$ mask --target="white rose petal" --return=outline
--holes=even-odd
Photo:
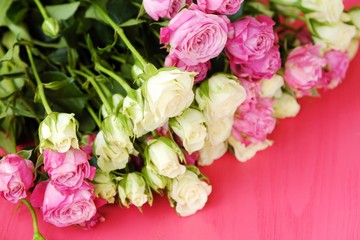
[[[231,136],[228,140],[229,144],[234,148],[235,156],[240,162],[245,162],[253,157],[254,157],[257,152],[265,149],[273,144],[273,142],[269,140],[266,140],[262,142],[257,143],[253,143],[247,146],[244,145],[244,144],[232,137]]]
[[[260,95],[263,97],[273,98],[274,97],[280,97],[282,93],[281,88],[284,84],[284,80],[282,76],[278,75],[274,75],[271,79],[265,79],[261,81],[261,90]]]
[[[280,98],[276,99],[274,104],[273,107],[275,112],[273,117],[280,118],[295,117],[298,113],[300,110],[300,106],[294,97],[286,93],[284,93]]]
[[[207,201],[208,196],[211,192],[212,188],[206,183],[198,179],[197,175],[192,172],[187,170],[185,173],[172,180],[170,190],[171,188],[170,196],[176,203],[176,212],[182,216],[187,216],[191,215],[195,213],[199,210],[203,208]]]
[[[198,165],[204,166],[211,165],[214,161],[214,160],[218,159],[226,153],[227,149],[227,143],[225,142],[223,142],[217,145],[212,145],[208,142],[206,142],[204,146],[205,147],[200,150],[200,155],[198,163],[200,164]]]
[[[154,165],[160,175],[165,176],[170,178],[174,178],[178,176],[179,175],[184,173],[186,169],[186,167],[180,164],[179,161],[178,156],[174,150],[168,146],[168,145],[163,142],[159,140],[154,141],[156,142],[151,143],[151,144],[148,149],[149,155],[149,157],[151,161]]]
[[[207,141],[209,141],[211,145],[215,146],[219,145],[225,141],[231,135],[232,125],[233,127],[234,118],[232,117],[223,117],[225,118],[218,119],[214,121],[207,122],[206,125],[207,123],[208,134]]]
[[[334,23],[340,20],[340,17],[344,9],[344,5],[342,0],[301,0],[301,5],[306,8],[314,12],[307,14],[311,17],[320,21],[332,23]]]

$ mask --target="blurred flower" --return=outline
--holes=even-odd
[[[27,197],[27,191],[33,186],[34,182],[34,167],[33,163],[29,160],[24,159],[20,156],[15,154],[10,154],[2,158],[0,162],[0,196],[13,203],[17,203],[21,199]]]
[[[313,18],[318,20],[319,21],[333,23],[339,21],[344,9],[344,5],[342,0],[301,0],[300,2],[302,7],[306,8],[306,15]]]
[[[79,147],[77,136],[77,132],[78,124],[73,114],[52,112],[40,123],[39,129],[40,151],[44,149],[50,149],[54,151],[61,152],[66,152],[72,147],[77,150]]]
[[[208,199],[208,195],[211,193],[212,187],[206,183],[200,180],[196,174],[191,171],[187,170],[185,173],[178,176],[171,181],[169,188],[170,190],[169,195],[171,199],[175,201],[176,208],[176,212],[181,216],[188,216],[193,214],[204,207]]]
[[[54,187],[61,191],[71,191],[75,190],[80,187],[83,183],[86,178],[92,180],[94,176],[96,171],[95,167],[90,166],[88,159],[88,155],[81,150],[74,149],[70,149],[65,153],[54,152],[46,148],[43,153],[44,159],[44,170],[48,173]]]
[[[276,97],[280,97],[282,93],[281,88],[284,84],[284,80],[282,76],[280,75],[274,75],[272,78],[268,79],[264,79],[259,83],[261,84],[260,95],[262,97],[266,97],[271,98]]]
[[[224,74],[216,74],[207,80],[201,83],[201,84],[196,90],[196,102],[198,103],[200,110],[203,110],[207,121],[211,120],[212,121],[225,117],[231,117],[234,113],[239,105],[244,101],[246,96],[245,89],[243,88],[238,80],[230,78]]]
[[[120,181],[118,187],[118,191],[120,199],[122,204],[128,207],[130,203],[138,207],[140,207],[144,204],[150,200],[150,204],[152,200],[152,197],[151,193],[147,187],[146,183],[143,177],[139,173],[133,172],[134,173],[129,173],[124,176]]]
[[[236,13],[240,8],[241,4],[244,0],[198,0],[197,3],[200,9],[208,13],[215,13],[227,15],[231,15]]]
[[[229,20],[224,16],[219,16],[211,14],[207,14],[197,9],[183,9],[172,19],[168,25],[160,30],[160,42],[170,46],[170,55],[175,54],[185,65],[196,65],[200,63],[204,63],[217,56],[221,53],[225,46],[227,39],[228,28]]]
[[[117,190],[116,185],[114,181],[115,176],[114,176],[110,173],[104,172],[99,169],[98,169],[95,176],[93,181],[94,185],[94,192],[95,196],[104,199],[109,203],[114,203],[115,201],[115,197],[117,193]]]
[[[184,147],[189,154],[199,150],[203,147],[205,139],[207,135],[207,130],[205,126],[205,119],[204,114],[200,111],[193,108],[187,108],[181,115],[174,118],[170,119],[169,124],[171,128],[182,141]]]
[[[292,96],[286,93],[283,93],[281,97],[275,99],[275,102],[273,106],[274,112],[273,116],[276,118],[280,118],[295,117],[298,113],[300,110],[300,106],[295,97]]]
[[[154,116],[160,119],[165,119],[176,116],[182,113],[184,109],[190,106],[194,98],[194,94],[192,90],[194,82],[194,78],[195,74],[191,72],[187,72],[179,69],[168,68],[164,68],[159,70],[156,74],[147,79],[142,86],[142,92],[145,100]]]
[[[197,74],[194,79],[194,83],[196,83],[200,82],[206,78],[207,73],[211,66],[211,65],[210,61],[209,61],[202,63],[202,62],[195,65],[187,65],[179,59],[178,59],[176,55],[172,54],[174,55],[168,55],[165,60],[164,65],[165,66],[173,66],[189,72],[196,72]]]
[[[75,191],[71,193],[67,194],[61,191],[58,191],[52,183],[53,182],[49,182],[46,187],[42,208],[43,215],[44,221],[51,223],[58,227],[64,227],[69,226],[75,224],[82,224],[85,222],[90,220],[95,215],[97,210],[95,205],[93,201],[94,195],[93,197],[91,186],[85,183],[79,188]]]
[[[256,18],[248,16],[236,21],[232,24],[234,29],[234,34],[231,35],[226,45],[226,53],[229,59],[232,64],[237,64],[246,63],[246,62],[265,58],[265,57],[275,44],[277,40],[277,36],[274,31],[273,27],[275,23],[271,18],[265,15],[261,15]]]
[[[186,0],[143,0],[143,5],[146,12],[153,20],[158,21],[160,17],[161,18],[166,18],[170,19],[174,17],[178,12],[180,9],[184,7],[186,3],[190,3],[192,1]]]
[[[212,164],[214,161],[214,160],[218,159],[225,154],[228,149],[227,147],[228,147],[226,142],[222,142],[217,145],[213,145],[209,142],[205,142],[205,144],[203,148],[199,151],[199,157],[198,161],[199,165],[203,166],[207,166]]]
[[[321,56],[320,51],[320,45],[303,45],[305,46],[300,46],[292,50],[289,54],[286,61],[285,66],[284,78],[287,84],[299,93],[300,96],[305,94],[309,94],[309,90],[319,84],[324,76],[324,73],[323,69],[326,65],[326,60]]]
[[[164,137],[159,138],[150,141],[147,147],[148,156],[147,157],[148,164],[152,164],[156,170],[158,174],[171,178],[174,178],[179,175],[184,173],[186,168],[179,163],[179,155],[177,155],[182,153],[178,148],[174,142]]]
[[[57,38],[59,34],[60,28],[58,21],[53,18],[49,17],[50,18],[45,19],[42,25],[42,29],[45,34],[46,35],[51,38]]]
[[[240,162],[245,162],[255,156],[255,154],[259,151],[261,151],[272,145],[273,142],[267,139],[261,142],[253,143],[252,143],[248,145],[247,146],[240,141],[233,137],[228,138],[228,143],[232,146],[234,150],[235,156]]]

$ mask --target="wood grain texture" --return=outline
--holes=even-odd
[[[302,109],[297,118],[282,120],[271,137],[275,142],[274,146],[260,153],[248,163],[240,163],[229,154],[218,160],[212,166],[201,169],[211,178],[213,191],[205,208],[193,216],[184,218],[178,217],[168,204],[166,198],[156,197],[153,208],[146,206],[141,214],[136,208],[124,209],[112,206],[105,207],[100,210],[107,220],[89,232],[76,227],[57,228],[40,220],[41,231],[49,240],[78,239],[151,239],[155,240],[168,239],[188,239],[229,240],[233,239],[256,240],[360,240],[360,76],[360,53],[351,64],[345,82],[336,89],[323,93],[321,98],[301,99]],[[1,221],[0,228],[0,240],[30,240],[32,236],[32,228],[30,214],[24,206],[20,208],[1,199],[0,204]],[[345,3],[351,5],[360,4],[359,0],[349,1]]]

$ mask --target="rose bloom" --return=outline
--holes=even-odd
[[[96,171],[95,167],[90,166],[88,159],[89,159],[88,155],[82,150],[71,149],[64,153],[54,152],[46,148],[43,153],[44,159],[44,170],[48,173],[51,180],[53,184],[58,190],[63,191],[69,190],[70,191],[74,190],[80,187],[83,183],[86,178],[92,180],[94,176]]]
[[[255,154],[259,151],[261,151],[272,145],[273,142],[267,139],[261,142],[256,143],[252,143],[248,145],[247,146],[240,141],[233,137],[228,138],[228,143],[233,147],[236,159],[240,161],[241,162],[245,162],[255,156]]]
[[[344,9],[344,5],[342,0],[301,0],[300,2],[303,7],[313,12],[308,13],[308,15],[313,18],[319,20],[317,21],[322,21],[330,23],[333,23],[339,21]]]
[[[179,163],[179,158],[177,154],[174,149],[169,146],[160,138],[152,141],[148,146],[148,155],[149,159],[154,166],[158,173],[159,174],[170,178],[174,178],[181,174],[185,173],[186,167]]]
[[[160,30],[160,42],[170,46],[170,55],[175,54],[185,65],[196,65],[200,63],[204,63],[217,56],[221,53],[225,46],[227,39],[229,20],[224,16],[219,16],[211,14],[207,14],[197,9],[184,9],[172,19],[168,25]]]
[[[320,54],[320,45],[303,45],[305,46],[300,46],[292,50],[289,54],[286,61],[285,66],[284,78],[287,84],[301,94],[307,94],[308,90],[318,85],[323,77],[323,69],[326,65],[326,61]]]
[[[240,78],[246,78],[254,80],[259,80],[264,78],[268,79],[272,78],[281,67],[281,61],[279,49],[279,46],[275,45],[270,50],[265,56],[264,58],[260,59],[253,60],[242,64],[236,64],[230,61],[230,67],[233,73]]]
[[[57,190],[55,186],[50,181],[46,187],[42,207],[44,221],[51,223],[58,227],[64,227],[69,226],[75,224],[82,224],[87,221],[91,220],[95,215],[97,211],[96,207],[93,200],[94,196],[93,197],[92,189],[89,184],[84,183],[80,188],[73,192],[68,194]]]
[[[187,2],[189,4],[193,1],[185,0],[143,0],[143,5],[146,12],[150,17],[156,21],[158,21],[160,17],[161,18],[166,18],[170,19],[174,17],[178,12],[180,9],[184,7]]]
[[[344,23],[340,21],[333,24],[322,24],[316,23],[318,22],[313,23],[313,28],[316,33],[317,37],[313,37],[316,45],[317,44],[321,45],[323,49],[327,50],[334,49],[342,51],[347,51],[351,45],[352,41],[356,36],[357,32],[357,28],[353,25]]]
[[[184,173],[171,181],[170,189],[171,189],[169,194],[172,199],[176,202],[176,212],[182,216],[188,216],[193,214],[204,207],[207,201],[209,193],[211,193],[212,187],[206,183],[200,180],[196,174],[188,170]]]
[[[246,144],[253,143],[261,142],[265,140],[267,135],[273,131],[275,127],[276,119],[272,116],[274,112],[273,108],[273,101],[269,98],[260,96],[260,82],[252,82],[244,80],[242,82],[246,90],[247,94],[247,98],[243,104],[239,106],[238,110],[235,114],[234,122],[232,130],[232,134],[237,140],[241,141]]]
[[[234,64],[239,64],[244,63],[258,59],[263,59],[268,53],[277,41],[277,36],[274,31],[273,27],[275,23],[269,16],[261,15],[256,18],[252,17],[246,17],[236,21],[232,24],[234,29],[234,34],[231,34],[228,41],[226,45],[226,53],[230,60]]]
[[[200,111],[193,108],[187,108],[183,114],[170,120],[169,123],[171,128],[182,141],[184,147],[189,154],[199,150],[204,146],[204,142],[207,135],[207,130],[205,126],[205,119],[204,114]]]
[[[276,119],[272,115],[274,112],[272,108],[272,101],[266,98],[258,102],[257,107],[247,112],[239,112],[239,114],[235,114],[235,117],[232,132],[235,137],[239,140],[243,138],[238,136],[244,135],[253,143],[261,142],[265,140],[268,134],[269,134],[275,129]]]
[[[0,195],[10,202],[15,203],[21,199],[27,197],[27,191],[33,186],[34,178],[34,167],[33,163],[29,160],[24,159],[18,155],[14,154],[9,154],[4,157],[0,162]]]
[[[197,3],[200,9],[208,13],[215,13],[229,15],[235,14],[240,8],[241,4],[244,0],[198,0]]]
[[[52,112],[53,113],[48,114],[46,118],[40,123],[39,128],[40,150],[47,149],[51,149],[55,151],[62,152],[66,152],[72,147],[78,150],[79,146],[77,136],[77,132],[78,124],[73,114]]]
[[[207,121],[214,121],[221,118],[228,117],[232,117],[235,112],[237,108],[245,99],[245,90],[238,80],[234,77],[229,76],[225,74],[216,74],[211,77],[202,83],[196,90],[196,102],[198,103],[199,109],[204,111],[205,117]]]
[[[223,156],[226,152],[228,150],[228,146],[226,142],[221,142],[221,143],[217,145],[213,145],[209,142],[205,142],[205,144],[203,148],[199,151],[199,157],[198,161],[199,165],[203,166],[207,166],[212,164],[213,162]]]
[[[94,153],[97,157],[97,163],[100,169],[105,172],[109,172],[114,170],[121,169],[125,168],[127,163],[128,163],[130,154],[127,148],[110,143],[107,142],[104,137],[103,131],[100,131],[97,135],[94,144]]]
[[[164,65],[165,66],[173,66],[189,72],[196,72],[197,74],[194,79],[194,83],[196,83],[200,82],[205,79],[208,71],[211,67],[211,65],[210,61],[208,61],[204,63],[199,63],[195,65],[187,65],[179,59],[173,54],[174,55],[168,55],[165,60]]]
[[[341,51],[335,50],[331,50],[326,52],[324,56],[327,62],[327,68],[326,66],[327,71],[325,72],[326,77],[322,79],[324,80],[321,84],[323,87],[328,88],[334,88],[339,85],[344,78],[346,74],[350,61],[347,53]]]
[[[194,73],[185,71],[178,69],[164,68],[159,70],[157,74],[148,78],[142,86],[142,90],[145,101],[147,102],[151,112],[159,119],[164,119],[177,116],[183,112],[183,110],[190,106],[194,98],[194,94],[192,89],[194,82]]]
[[[273,106],[274,112],[273,116],[276,118],[281,118],[294,117],[298,114],[300,110],[300,106],[295,97],[292,96],[286,93],[283,93],[280,98],[276,98]]]

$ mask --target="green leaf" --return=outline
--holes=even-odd
[[[31,150],[22,150],[18,152],[17,151],[17,155],[18,155],[25,159],[30,159],[33,152],[32,148]]]
[[[121,27],[126,27],[138,25],[147,21],[139,19],[138,19],[130,19],[126,21],[119,25]]]
[[[132,18],[136,18],[136,17],[138,13],[138,9],[128,0],[109,0],[107,4],[106,5],[106,10],[110,17],[118,24],[123,23],[128,20]]]
[[[0,97],[1,99],[9,97],[9,96],[18,91],[24,86],[25,82],[26,81],[22,78],[17,78],[13,79],[4,79],[0,81]]]
[[[8,17],[7,19],[7,14],[6,14],[11,5],[13,1],[14,0],[1,0],[0,3],[0,26],[7,26],[9,22]]]
[[[60,20],[65,20],[71,17],[77,10],[80,4],[80,2],[73,2],[71,3],[55,5],[45,6],[45,8],[48,14],[55,19],[59,21]]]

